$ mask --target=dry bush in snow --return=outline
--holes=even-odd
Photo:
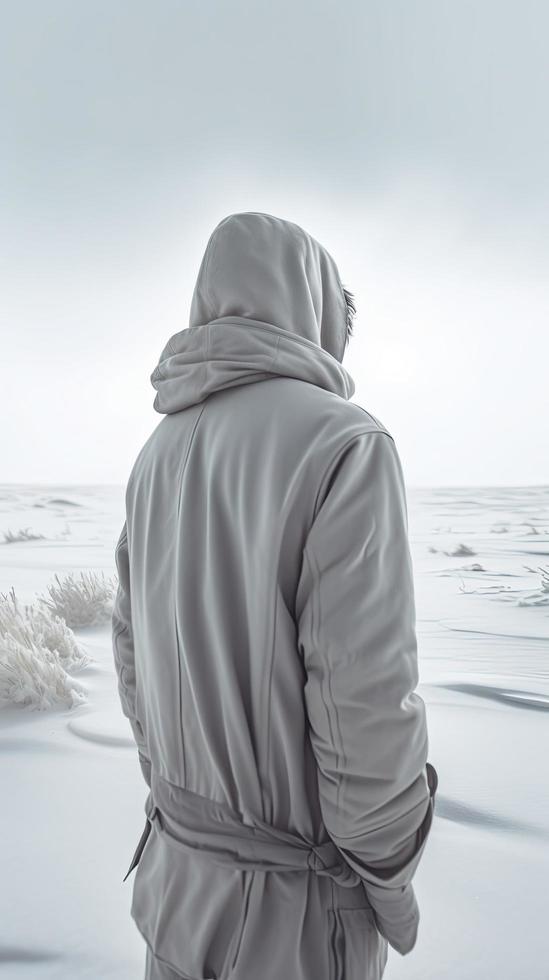
[[[462,543],[461,542],[458,546],[451,551],[444,553],[452,557],[458,557],[473,556],[477,553],[470,547]]]
[[[69,627],[74,628],[103,624],[111,618],[117,586],[116,578],[109,579],[94,572],[81,572],[78,580],[71,574],[66,576],[62,581],[55,575],[56,584],[48,586],[49,600],[40,596],[39,601],[51,612],[63,618]]]
[[[71,707],[86,700],[82,687],[68,672],[85,667],[91,659],[81,652],[71,630],[61,618],[33,606],[24,605],[17,601],[13,587],[8,595],[0,594],[0,703],[29,705],[35,708],[44,709],[61,704]]]
[[[4,540],[4,544],[16,543],[17,542],[35,540],[43,539],[46,537],[42,534],[33,532],[28,528],[24,529],[20,529],[18,532],[14,533],[9,530],[7,532],[3,532]]]
[[[549,565],[544,566],[538,566],[537,571],[540,573],[541,577],[539,589],[528,595],[518,602],[518,606],[534,606],[545,607],[549,606]],[[537,570],[526,566],[529,571],[534,572]]]

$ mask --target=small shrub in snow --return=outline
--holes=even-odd
[[[538,570],[541,574],[540,586],[538,590],[528,595],[523,599],[518,602],[518,606],[530,606],[547,607],[549,604],[549,566],[539,566]],[[530,572],[535,570],[526,566]]]
[[[80,651],[70,628],[61,619],[33,606],[23,605],[18,602],[13,587],[8,595],[0,594],[0,702],[32,706],[41,710],[61,703],[70,707],[86,700],[80,684],[67,671],[80,668],[89,663],[90,659]]]
[[[3,532],[4,539],[3,543],[7,544],[25,541],[44,539],[45,536],[39,533],[34,533],[28,528],[24,529],[21,529],[15,534],[9,530],[7,532]]]
[[[444,552],[448,555],[454,557],[472,556],[477,555],[475,551],[467,545],[460,543],[454,550],[449,552]]]
[[[39,601],[51,612],[63,618],[69,627],[74,628],[96,625],[106,622],[111,618],[117,583],[115,579],[107,579],[103,573],[100,577],[96,572],[81,572],[78,580],[71,574],[66,576],[62,581],[55,575],[57,584],[48,586],[49,599],[39,597]]]
[[[67,670],[82,666],[90,661],[81,651],[77,644],[73,631],[61,617],[30,605],[24,608],[28,609],[28,621],[31,628],[40,645],[56,653],[63,667]]]
[[[43,648],[19,645],[11,636],[0,638],[0,702],[27,705],[43,710],[60,704],[71,708],[86,700],[78,682],[67,673],[55,657],[46,653]]]
[[[506,593],[510,594],[515,592],[510,586],[500,585],[495,585],[480,589],[467,589],[462,581],[459,588],[463,594],[474,595],[498,595],[502,593]]]
[[[527,531],[529,535],[536,535],[545,534],[546,532],[545,530],[541,529],[531,522],[527,521],[523,521],[521,525],[527,527],[531,530]]]

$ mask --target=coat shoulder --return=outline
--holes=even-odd
[[[380,431],[392,437],[391,433],[382,420],[362,406],[355,402],[343,401],[341,408],[341,420],[349,429],[352,434],[356,429],[357,434],[368,431]]]
[[[368,433],[382,433],[393,440],[392,434],[382,420],[360,404],[345,399],[335,393],[314,384],[287,378],[280,378],[268,383],[261,393],[264,397],[258,403],[257,390],[253,393],[254,405],[261,406],[261,414],[277,418],[285,439],[289,438],[307,447],[307,456],[316,458],[321,468],[333,458],[338,456],[350,443]]]
[[[393,439],[391,432],[381,419],[361,405],[355,402],[349,401],[333,393],[311,385],[301,386],[301,393],[302,397],[301,404],[305,411],[306,416],[308,408],[325,429],[326,434],[337,442],[346,443],[354,437],[360,436],[368,432],[382,432]]]

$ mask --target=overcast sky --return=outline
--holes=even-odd
[[[268,211],[301,224],[330,250],[359,306],[354,336],[343,361],[357,383],[354,399],[386,424],[396,439],[409,486],[549,483],[548,327],[549,173],[547,45],[549,9],[545,2],[490,0],[336,0],[259,2],[196,0],[20,0],[2,6],[1,69],[2,294],[0,482],[125,482],[139,446],[160,421],[149,376],[169,335],[187,326],[192,289],[209,234],[223,216],[241,210]]]

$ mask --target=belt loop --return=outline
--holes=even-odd
[[[145,804],[145,811],[148,820],[153,821],[156,817],[158,813],[158,808],[153,799],[152,792],[149,792]]]

